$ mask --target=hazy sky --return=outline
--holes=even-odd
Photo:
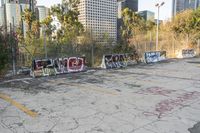
[[[172,13],[172,0],[139,0],[139,11],[145,10],[149,10],[155,12],[155,16],[157,19],[157,8],[155,6],[156,3],[160,2],[160,3],[164,1],[165,2],[165,6],[164,4],[163,7],[160,8],[160,19],[165,19],[165,20],[169,18],[170,18],[170,17]],[[43,5],[49,7],[52,5],[59,3],[61,3],[61,0],[37,0],[38,5]]]
[[[160,9],[160,19],[165,19],[165,20],[171,17],[172,13],[172,0],[139,0],[139,11],[145,10],[149,10],[155,12],[155,16],[157,19],[157,8],[155,6],[156,3],[160,3],[165,2],[165,3]]]
[[[62,0],[37,0],[37,4],[39,5],[43,5],[47,7],[52,7],[50,6],[56,4],[61,3]]]

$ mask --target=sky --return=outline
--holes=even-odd
[[[146,10],[152,11],[155,12],[155,18],[157,18],[157,8],[155,6],[156,2],[157,3],[165,2],[165,3],[160,9],[160,19],[162,20],[166,20],[170,18],[172,13],[172,0],[138,0],[139,2],[139,11]],[[37,4],[39,5],[43,5],[47,7],[49,7],[55,4],[61,3],[61,0],[37,0]]]
[[[152,11],[155,12],[155,18],[157,18],[157,7],[155,7],[156,3],[160,3],[165,2],[165,4],[161,7],[160,8],[160,19],[163,20],[167,20],[171,17],[172,13],[172,0],[139,0],[139,11],[146,10]]]

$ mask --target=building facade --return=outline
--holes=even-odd
[[[93,39],[98,43],[104,43],[104,40],[102,39],[105,34],[109,35],[109,38],[113,40],[113,43],[116,43],[117,37],[117,0],[80,0],[79,9],[79,20],[83,25],[86,30],[92,33]]]
[[[46,18],[49,14],[50,9],[44,6],[37,6],[36,8],[36,12],[38,20],[41,22]]]
[[[47,16],[49,16],[50,9],[44,6],[38,6],[36,7],[36,11],[37,19],[40,21],[38,22],[42,22]],[[44,32],[44,27],[41,27],[40,30],[40,35],[41,37]]]
[[[138,14],[146,21],[150,21],[154,22],[155,17],[155,13],[147,10],[143,10],[145,11],[140,11]]]
[[[122,8],[128,8],[135,12],[139,11],[138,10],[138,0],[126,0],[124,1],[122,6],[124,7]]]
[[[118,0],[118,18],[121,18],[121,11],[126,8],[128,8],[135,12],[139,11],[138,10],[138,0]]]
[[[4,18],[0,20],[0,26],[2,26],[6,27],[6,28],[9,33],[10,29],[11,29],[15,31],[17,27],[21,27],[25,36],[27,27],[25,23],[22,19],[21,16],[22,12],[27,8],[28,8],[34,11],[36,3],[36,0],[1,0],[1,5],[0,10],[4,12],[0,12],[0,18]]]
[[[173,0],[172,3],[172,16],[174,16],[178,13],[187,9],[197,9],[200,5],[200,0]]]
[[[4,11],[4,7],[2,7],[4,6],[0,7],[0,26],[1,28],[4,24],[5,26],[5,20]]]

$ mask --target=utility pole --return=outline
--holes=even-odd
[[[166,3],[162,2],[161,4],[158,3],[155,5],[158,9],[158,13],[157,24],[157,28],[156,41],[156,51],[158,51],[159,35],[159,19],[160,7],[164,5]]]
[[[92,68],[94,65],[94,42],[92,42],[92,54],[91,52],[92,56]]]
[[[175,38],[173,36],[173,49],[174,57],[176,57],[175,48]]]
[[[200,39],[198,39],[198,55],[200,55]]]
[[[91,51],[91,57],[92,55],[91,59],[92,63],[91,61],[92,64],[92,67],[94,67],[94,47],[95,43],[94,45],[95,41],[93,40],[92,33],[92,29],[89,34],[91,41],[92,39],[91,44],[92,42]]]
[[[150,30],[150,52],[152,49],[151,50],[152,45],[152,32]]]

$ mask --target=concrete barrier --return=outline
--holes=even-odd
[[[68,72],[79,72],[84,71],[85,67],[85,58],[74,57],[70,57],[68,60],[67,67],[68,65]]]
[[[70,57],[68,58],[59,58],[52,60],[54,59],[47,59],[37,60],[33,60],[32,64],[32,68],[31,75],[33,77],[38,77],[47,76],[63,74],[75,72],[79,72],[84,71],[86,67],[85,66],[85,58],[81,57]]]
[[[185,58],[191,58],[196,56],[195,50],[193,49],[183,49],[182,52],[182,57]]]
[[[47,76],[56,75],[56,73],[54,68],[53,61],[52,59],[44,59],[40,60],[33,60],[32,65],[32,67],[31,76],[36,77]]]
[[[55,69],[57,76],[59,74],[63,74],[68,73],[67,65],[68,63],[68,58],[57,58],[59,59],[54,59],[53,61]]]
[[[104,55],[102,59],[102,61],[101,68],[108,69],[119,68],[123,68],[129,66],[127,65],[132,65],[137,63],[136,59],[134,54],[130,54],[126,53],[128,54],[116,54]]]
[[[152,51],[150,52],[145,52],[144,59],[145,57],[145,61],[148,65],[148,63],[155,63],[161,61],[166,60],[166,51]]]

